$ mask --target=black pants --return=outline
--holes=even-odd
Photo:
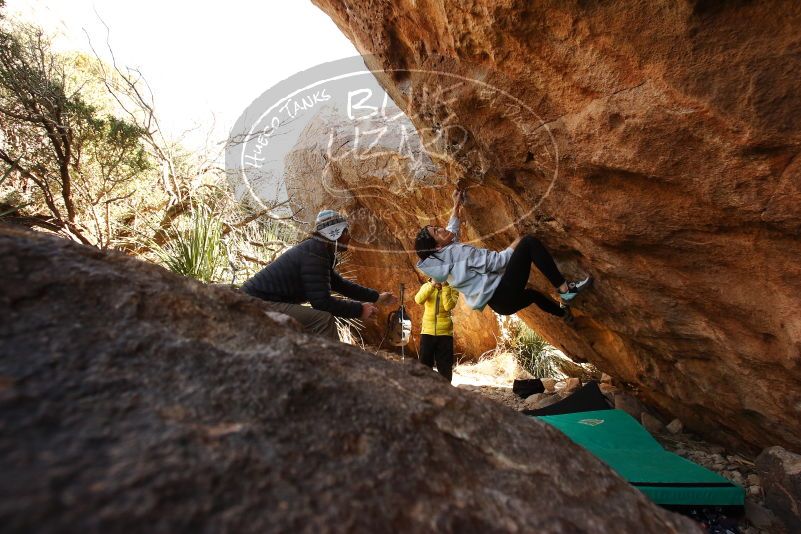
[[[558,269],[551,255],[538,239],[530,235],[523,238],[515,249],[499,284],[488,303],[491,309],[501,315],[511,315],[533,303],[552,315],[561,317],[565,314],[558,304],[543,294],[531,289],[526,289],[532,263],[541,271],[555,288],[560,286],[566,281]]]
[[[432,369],[436,362],[437,372],[450,382],[452,378],[452,369],[454,361],[453,352],[453,336],[437,336],[426,334],[421,334],[419,360]]]

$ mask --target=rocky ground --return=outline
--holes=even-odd
[[[764,507],[764,497],[756,467],[755,458],[728,451],[722,446],[708,442],[689,432],[684,431],[679,421],[675,420],[665,425],[646,412],[645,419],[652,434],[666,449],[716,472],[736,484],[746,488],[746,499],[745,516],[738,519],[740,531],[745,534],[764,534],[781,531],[772,513]],[[517,411],[544,406],[564,397],[566,392],[567,381],[555,383],[550,393],[541,394],[535,403],[519,397],[512,392],[511,385],[503,386],[477,386],[462,384],[460,388],[469,390]],[[613,403],[616,394],[608,394]]]
[[[745,515],[736,518],[740,532],[744,534],[765,534],[785,531],[772,512],[765,507],[763,490],[757,469],[755,457],[727,450],[724,446],[707,441],[686,430],[678,419],[665,424],[645,408],[631,392],[627,392],[612,384],[611,378],[603,374],[601,388],[613,404],[635,416],[666,449],[707,468],[721,475],[746,490]],[[512,392],[511,384],[515,371],[497,368],[505,366],[502,362],[493,366],[487,365],[483,369],[496,371],[500,376],[486,372],[482,373],[480,365],[457,366],[454,373],[454,382],[459,389],[470,391],[516,411],[541,408],[562,399],[580,387],[581,381],[577,378],[568,378],[564,380],[544,379],[546,393],[533,395],[524,400]],[[383,350],[376,353],[387,359],[400,360],[399,355]],[[517,371],[518,377],[526,377],[525,372]]]

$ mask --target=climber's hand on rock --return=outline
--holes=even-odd
[[[381,306],[391,306],[396,304],[399,300],[390,292],[385,292],[380,294],[376,302],[376,305]]]
[[[376,306],[371,303],[364,302],[366,303],[362,303],[362,312],[360,318],[363,322],[367,322],[374,318],[377,312]]]
[[[461,190],[456,189],[452,194],[454,202],[453,208],[452,212],[451,217],[461,218],[461,214],[464,201],[466,197],[466,192]]]

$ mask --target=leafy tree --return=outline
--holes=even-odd
[[[0,161],[10,169],[17,185],[25,192],[30,192],[34,204],[44,210],[26,218],[30,224],[57,231],[83,243],[107,247],[111,242],[114,203],[135,194],[136,178],[151,167],[151,163],[141,142],[144,132],[138,125],[118,118],[89,101],[83,96],[89,77],[76,69],[76,62],[54,53],[48,40],[40,29],[26,25],[16,25],[12,30],[4,26],[0,30],[0,136]]]
[[[0,0],[0,219],[55,232],[85,244],[106,248],[117,248],[155,260],[182,273],[208,281],[220,279],[240,280],[271,260],[298,236],[292,221],[273,216],[269,207],[258,210],[236,202],[226,186],[225,172],[214,163],[220,158],[209,152],[190,152],[163,136],[155,110],[153,94],[143,76],[134,69],[118,67],[110,48],[111,62],[101,61],[98,55],[55,53],[42,29],[4,19]]]

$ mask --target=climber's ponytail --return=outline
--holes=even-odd
[[[432,237],[428,231],[428,226],[423,226],[415,238],[415,250],[418,256],[421,260],[425,260],[430,256],[438,251],[436,240]]]

